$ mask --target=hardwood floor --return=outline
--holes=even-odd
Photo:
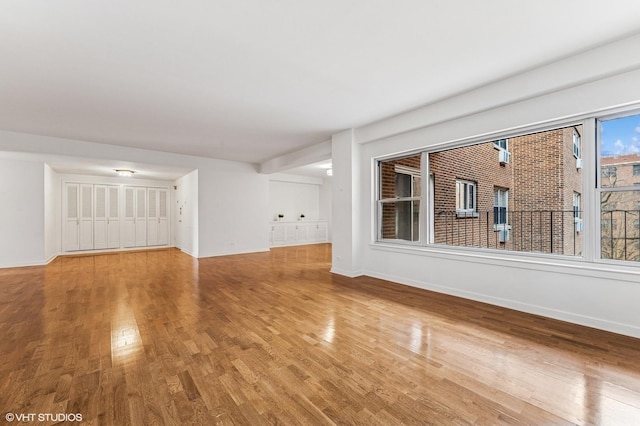
[[[6,414],[51,413],[82,414],[83,424],[364,424],[640,424],[640,340],[634,339],[368,278],[351,279],[330,274],[330,245],[317,245],[274,249],[270,252],[196,260],[174,249],[156,251],[59,258],[47,267],[0,269],[0,419]]]

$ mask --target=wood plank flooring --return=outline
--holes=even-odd
[[[59,258],[46,267],[0,269],[0,420],[8,413],[79,413],[85,424],[125,425],[220,424],[254,425],[269,424],[439,424],[640,424],[640,340],[608,333],[368,278],[351,279],[330,274],[330,244],[274,249],[270,252],[196,260],[174,249],[156,251]]]

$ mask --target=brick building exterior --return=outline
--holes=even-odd
[[[611,259],[640,261],[640,155],[636,154],[618,156],[601,157],[601,185],[602,189],[611,188],[630,187],[630,191],[612,192],[603,191],[601,201],[601,254],[603,258]]]
[[[582,253],[582,235],[580,227],[582,204],[582,180],[580,164],[580,143],[581,127],[566,128],[446,150],[429,154],[429,166],[433,200],[433,239],[435,244],[496,248],[508,250],[578,255]],[[420,155],[410,158],[381,163],[381,198],[392,198],[395,193],[395,170],[397,163],[420,169]],[[393,204],[383,205],[382,226],[382,238],[398,238],[398,212],[393,210]],[[573,147],[577,137],[577,148]]]

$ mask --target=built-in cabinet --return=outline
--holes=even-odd
[[[64,193],[66,198],[63,211],[64,225],[63,251],[97,250],[169,245],[169,190],[164,188],[74,183],[65,183]]]
[[[328,238],[328,221],[298,221],[296,222],[271,222],[271,246],[277,246],[310,244],[327,242]]]

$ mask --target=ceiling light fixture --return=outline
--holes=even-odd
[[[132,177],[135,172],[131,170],[123,169],[115,169],[115,171],[119,176],[124,177]]]

